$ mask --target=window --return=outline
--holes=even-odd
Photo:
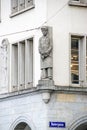
[[[75,1],[81,1],[79,0],[72,0]]]
[[[75,84],[76,86],[76,84],[81,86],[86,85],[87,79],[86,81],[87,77],[86,74],[87,76],[87,66],[86,68],[87,64],[87,57],[86,59],[87,55],[87,43],[85,39],[87,39],[83,36],[72,36],[71,39],[71,62],[70,66],[71,70],[71,84]]]
[[[76,6],[83,7],[87,7],[87,0],[69,0],[69,3],[67,3],[71,6]]]
[[[33,39],[27,39],[22,41],[21,41],[17,43],[12,44],[12,55],[11,60],[12,58],[11,62],[12,60],[11,65],[11,79],[12,77],[11,81],[12,91],[14,91],[28,88],[32,87],[33,83]]]
[[[79,39],[75,38],[72,38],[71,43],[71,79],[72,83],[74,83],[78,84],[79,82]]]
[[[34,7],[34,5],[33,0],[11,0],[11,14],[15,14],[14,15],[24,12],[22,11],[25,11]]]

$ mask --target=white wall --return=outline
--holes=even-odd
[[[7,0],[2,0],[1,3],[1,11],[0,36],[0,43],[4,38],[8,38],[8,39],[10,43],[15,43],[13,42],[18,41],[29,37],[34,36],[34,52],[33,50],[34,58],[34,67],[33,65],[34,70],[33,77],[34,81],[34,85],[35,87],[38,83],[39,78],[40,80],[40,56],[38,52],[38,41],[41,35],[42,35],[40,29],[38,30],[31,31],[20,33],[13,35],[1,36],[3,35],[16,32],[22,31],[41,26],[47,19],[48,21],[46,25],[54,27],[53,28],[53,77],[55,84],[55,85],[64,86],[68,86],[70,81],[70,39],[69,34],[72,33],[87,34],[87,27],[86,29],[87,19],[86,17],[87,13],[87,9],[83,7],[78,7],[72,6],[72,7],[68,5],[68,0],[43,0],[43,2],[39,0],[35,0],[35,8],[27,11],[21,14],[11,18],[9,17],[11,13],[11,5],[10,0],[8,0],[8,2],[7,4]],[[4,92],[8,91],[8,88],[2,88],[2,86],[0,86],[0,92]]]
[[[11,0],[1,0],[1,16],[0,31],[1,29],[0,34],[0,44],[1,42],[4,38],[8,38],[9,42],[10,42],[10,44],[15,42],[26,38],[31,37],[33,36],[34,38],[34,49],[33,53],[34,57],[34,72],[33,77],[34,81],[34,85],[35,87],[37,83],[40,78],[40,56],[38,52],[38,41],[41,35],[42,35],[40,29],[38,30],[29,31],[25,32],[12,35],[10,35],[2,36],[2,35],[18,32],[30,29],[36,28],[42,25],[46,20],[46,0],[43,0],[43,2],[40,0],[35,0],[35,8],[32,9],[25,12],[14,17],[10,18],[11,10]],[[4,92],[8,91],[8,88],[3,88],[1,85],[0,87],[0,91],[1,93]],[[10,75],[11,73],[11,72],[10,70]],[[12,87],[10,86],[9,86],[10,88]],[[11,65],[11,60],[10,63]],[[11,70],[11,68],[9,69]]]
[[[53,44],[54,49],[53,53],[54,63],[53,61],[54,69],[54,80],[56,85],[64,86],[68,86],[69,85],[70,75],[70,71],[69,73],[70,67],[70,61],[69,63],[70,57],[70,39],[69,34],[72,33],[87,34],[87,26],[86,28],[87,21],[87,17],[86,19],[87,13],[87,8],[81,7],[69,6],[68,3],[69,0],[47,0],[47,18],[48,20],[47,25],[52,26],[53,28]]]

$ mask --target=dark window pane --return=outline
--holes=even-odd
[[[71,82],[77,84],[79,84],[79,39],[76,39],[72,38],[71,41]]]

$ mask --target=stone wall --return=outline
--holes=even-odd
[[[33,130],[38,129],[36,130],[41,130],[46,129],[46,121],[47,111],[46,107],[47,107],[45,103],[42,101],[41,94],[32,95],[24,94],[23,95],[15,96],[7,98],[2,99],[0,102],[0,130],[11,130],[15,128],[18,123],[23,122],[25,121],[31,128]]]
[[[13,93],[6,97],[6,95],[1,97],[0,100],[0,129],[3,130],[14,130],[14,129],[19,123],[23,122],[27,123],[32,130],[51,130],[57,129],[61,130],[64,128],[53,128],[49,127],[49,123],[50,121],[55,122],[65,122],[66,125],[65,130],[70,129],[71,126],[78,121],[81,123],[81,119],[83,120],[85,116],[86,118],[87,112],[87,98],[86,94],[83,94],[67,93],[55,91],[54,93],[51,93],[51,97],[50,101],[46,104],[42,99],[42,94],[41,90],[36,90],[32,92],[21,93],[19,94]]]

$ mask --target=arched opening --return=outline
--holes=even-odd
[[[14,129],[15,130],[31,130],[31,128],[24,122],[22,122],[18,124]]]
[[[80,114],[80,115],[76,117],[76,120],[75,118],[73,122],[72,120],[72,122],[69,126],[68,130],[87,130],[87,113],[84,113]]]
[[[87,130],[87,122],[84,123],[78,126],[75,130]]]

